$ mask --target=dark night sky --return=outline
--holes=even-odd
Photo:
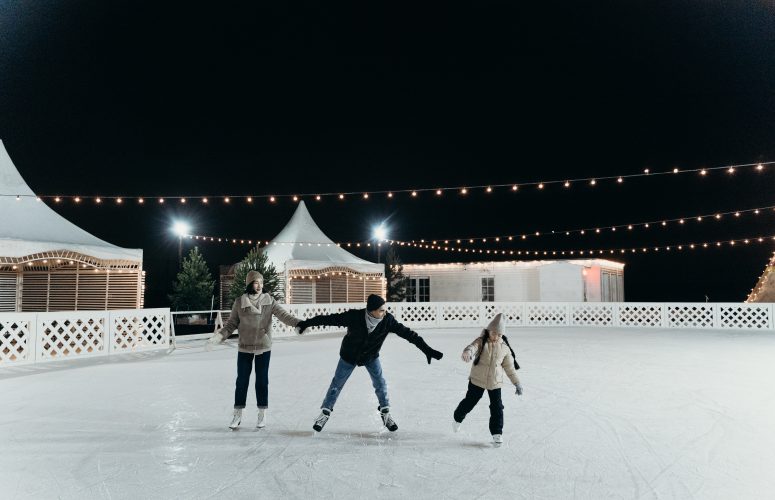
[[[248,2],[244,4],[74,1],[0,3],[0,136],[27,183],[39,194],[151,195],[286,194],[489,184],[638,173],[644,169],[696,168],[775,160],[775,5],[762,1],[535,2],[375,3]],[[665,176],[632,180],[620,186],[579,187],[456,196],[339,201],[307,202],[322,229],[334,240],[365,240],[373,224],[389,216],[394,238],[409,239],[506,234],[644,221],[774,204],[775,166],[764,173]],[[145,249],[149,306],[164,305],[176,262],[176,240],[167,232],[172,217],[189,217],[198,233],[269,239],[283,227],[295,207],[290,200],[274,205],[211,207],[58,206],[57,211],[90,232],[117,245]],[[627,300],[743,301],[773,249],[772,243],[755,247],[623,257]],[[589,248],[721,239],[775,233],[775,213],[732,221],[609,236],[546,237],[529,243],[529,248]],[[238,261],[247,249],[206,244],[201,249],[212,266]],[[450,256],[431,251],[401,252],[406,262],[442,261]]]

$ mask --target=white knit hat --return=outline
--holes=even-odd
[[[496,334],[501,334],[501,335],[505,333],[505,321],[502,313],[498,313],[491,321],[486,328],[489,331]]]
[[[246,286],[253,282],[254,281],[261,279],[263,282],[263,275],[259,272],[255,270],[252,270],[247,273],[246,278]]]

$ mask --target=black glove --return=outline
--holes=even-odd
[[[443,357],[443,353],[435,350],[426,344],[424,340],[420,339],[420,340],[416,345],[426,356],[428,364],[431,364],[431,359],[439,360]]]
[[[296,328],[298,328],[299,332],[299,334],[303,334],[305,329],[308,327],[307,324],[308,323],[304,320],[297,322]]]

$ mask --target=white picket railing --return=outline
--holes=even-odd
[[[170,343],[170,309],[138,309],[132,310],[44,312],[38,313],[0,313],[0,367],[60,360],[101,356],[123,353],[168,348]]]
[[[774,331],[773,303],[654,303],[614,302],[598,303],[526,302],[522,303],[506,302],[471,303],[467,302],[421,303],[388,303],[388,310],[400,322],[412,328],[483,327],[498,313],[503,313],[509,326],[520,327],[568,326],[575,327],[659,328],[678,329],[725,329]],[[364,303],[341,303],[337,304],[284,304],[284,308],[298,318],[306,319],[321,314],[337,313],[353,308],[364,308]],[[278,336],[293,336],[295,331],[273,318],[273,335]],[[228,318],[229,311],[220,311],[216,320],[216,328],[221,327]],[[312,328],[312,333],[341,330],[335,327]]]
[[[549,327],[553,326],[590,327],[693,329],[722,329],[774,331],[773,303],[624,303],[492,302],[485,303],[445,302],[441,303],[388,303],[388,310],[403,324],[418,329],[464,327],[483,327],[498,313],[504,313],[508,327]],[[169,309],[138,309],[140,310],[27,313],[0,313],[0,367],[32,363],[168,348],[173,338]],[[284,308],[298,318],[307,319],[320,314],[330,314],[363,307],[364,303],[338,303],[334,304],[284,304]],[[273,318],[273,334],[277,337],[294,336],[294,330]],[[229,311],[218,311],[215,328],[221,327],[228,318]],[[341,330],[337,327],[315,327],[309,333],[320,333]]]

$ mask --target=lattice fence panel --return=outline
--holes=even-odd
[[[461,303],[444,303],[439,305],[441,312],[441,317],[439,323],[440,326],[460,327],[471,326],[480,326],[483,321],[480,318],[481,304],[460,302]]]
[[[28,363],[34,361],[34,341],[35,315],[31,314],[14,314],[12,315],[6,315],[0,319],[0,367]]]
[[[527,303],[526,306],[527,311],[526,316],[526,325],[531,326],[559,326],[568,324],[567,312],[568,308],[566,304],[562,303]]]
[[[108,322],[107,313],[100,311],[61,313],[42,313],[37,315],[37,340],[36,361],[61,360],[59,359],[104,355],[108,354],[107,333],[107,326]]]
[[[741,304],[717,305],[718,311],[718,327],[724,329],[746,329],[750,330],[773,329],[772,310],[772,305],[761,303],[755,303],[751,304]]]
[[[484,314],[485,316],[482,321],[484,327],[493,318],[499,313],[503,314],[506,321],[507,325],[518,326],[522,325],[524,322],[524,303],[484,303]]]
[[[619,305],[618,318],[620,326],[629,327],[662,327],[662,304],[639,304],[623,303]]]
[[[110,321],[111,329],[110,333],[111,353],[117,353],[168,348],[170,341],[170,333],[169,312],[165,309],[146,309],[144,310],[119,310],[110,312]]]
[[[437,314],[437,305],[429,303],[403,303],[401,311],[401,323],[414,326],[433,326],[437,324],[438,317]]]
[[[600,304],[581,303],[570,305],[570,324],[574,326],[613,326],[615,322],[614,306],[610,304]]]
[[[666,304],[668,324],[668,328],[713,328],[714,324],[715,314],[713,305],[707,304]]]

